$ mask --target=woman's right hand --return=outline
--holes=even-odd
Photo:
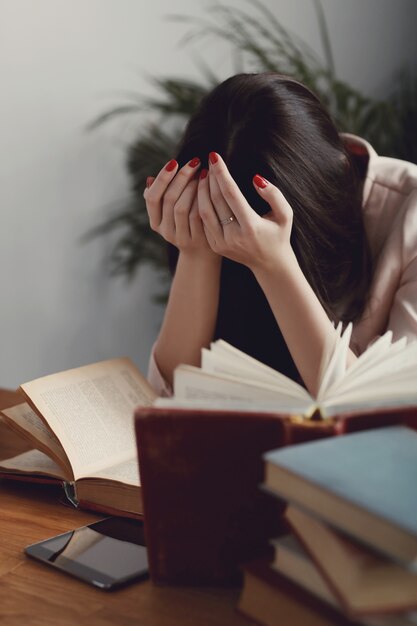
[[[178,162],[172,160],[161,170],[155,179],[148,179],[144,197],[146,204],[151,228],[169,242],[177,247],[180,251],[160,332],[154,347],[154,359],[161,375],[168,384],[172,386],[174,370],[180,362],[198,366],[201,358],[201,348],[208,346],[214,335],[218,307],[221,263],[221,257],[211,250],[206,238],[203,224],[198,211],[198,181],[197,176],[199,161],[194,159],[178,170]]]
[[[218,256],[211,249],[206,238],[202,221],[199,214],[197,200],[198,181],[197,172],[201,161],[195,157],[179,170],[178,163],[174,160],[169,161],[161,170],[156,178],[148,177],[147,186],[143,195],[145,200],[151,228],[158,233],[168,242],[174,245],[182,252],[200,253],[209,256]]]

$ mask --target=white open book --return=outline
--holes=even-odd
[[[116,358],[53,374],[20,385],[20,402],[14,406],[1,410],[0,419],[35,448],[10,459],[0,461],[0,476],[51,482],[63,483],[67,496],[73,503],[109,513],[142,515],[141,491],[133,416],[136,406],[150,406],[157,395],[132,361],[126,358]]]
[[[320,384],[317,397],[313,398],[304,387],[232,346],[223,340],[214,341],[208,349],[202,349],[202,368],[186,365],[177,366],[174,375],[174,398],[157,398],[153,406],[168,407],[258,411],[298,415],[309,418],[318,411],[323,419],[346,413],[380,408],[413,406],[417,404],[417,342],[407,343],[405,338],[393,343],[391,330],[380,337],[347,369],[347,360],[352,329],[350,323],[342,334],[340,324],[336,331],[334,343],[324,355],[320,372]]]

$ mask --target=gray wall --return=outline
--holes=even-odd
[[[224,48],[206,42],[181,49],[177,42],[188,27],[163,19],[170,12],[204,15],[211,3],[198,0],[178,0],[174,3],[157,0],[0,0],[0,208],[1,212],[0,233],[0,386],[13,386],[37,376],[113,356],[128,354],[145,370],[151,344],[156,335],[163,311],[151,303],[151,295],[157,286],[154,274],[143,268],[131,284],[107,277],[103,261],[109,244],[102,239],[82,246],[79,238],[106,214],[106,206],[128,195],[128,181],[124,169],[124,148],[136,131],[138,119],[123,119],[88,135],[83,126],[97,114],[124,99],[118,94],[124,90],[150,91],[144,75],[166,75],[199,76],[194,56],[202,57],[217,70],[221,79],[233,72],[232,62],[223,63]],[[339,75],[370,94],[382,95],[387,92],[397,69],[404,63],[416,64],[417,48],[415,35],[417,0],[323,0],[331,35]],[[301,36],[320,54],[318,30],[312,0],[266,0],[284,25]],[[225,4],[251,7],[251,3],[227,0]]]

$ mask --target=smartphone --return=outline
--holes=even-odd
[[[28,546],[24,549],[27,555],[102,589],[113,590],[134,581],[147,578],[148,574],[148,562],[142,522],[126,518],[112,517],[42,541]]]

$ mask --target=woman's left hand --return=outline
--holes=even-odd
[[[208,242],[213,251],[223,256],[245,265],[255,272],[259,270],[279,269],[294,261],[295,257],[290,242],[292,223],[292,209],[279,189],[259,175],[254,176],[253,183],[260,196],[269,204],[271,211],[263,217],[259,216],[250,206],[232,177],[220,155],[212,152],[209,158],[209,176],[200,179],[198,189],[198,207]]]

